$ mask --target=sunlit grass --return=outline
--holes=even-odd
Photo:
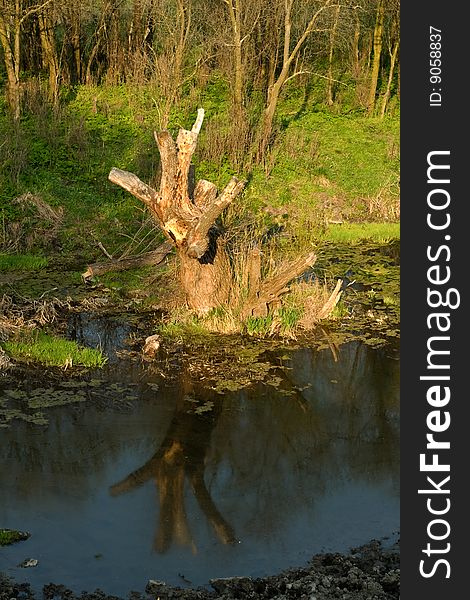
[[[23,339],[16,339],[9,340],[3,343],[4,350],[13,358],[25,359],[29,361],[38,362],[47,366],[69,367],[76,366],[81,366],[93,368],[101,367],[106,363],[107,359],[99,349],[80,347],[75,341],[71,341],[43,333],[39,333],[28,336],[23,336]]]
[[[386,243],[393,239],[400,239],[400,227],[399,223],[345,223],[341,224],[331,224],[323,235],[323,239],[333,242],[342,243],[352,243],[367,239],[379,243]]]
[[[47,258],[41,256],[24,254],[8,254],[0,253],[0,271],[5,270],[38,270],[47,266],[49,262]]]

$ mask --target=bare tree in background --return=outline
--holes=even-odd
[[[369,93],[367,107],[369,116],[373,114],[376,106],[376,97],[379,74],[383,44],[383,35],[384,27],[385,9],[384,0],[379,0],[377,6],[376,18],[373,36],[373,51]]]
[[[36,4],[32,4],[24,0],[0,0],[0,43],[3,48],[4,62],[7,75],[8,87],[7,99],[11,114],[14,120],[18,121],[21,115],[21,89],[20,76],[21,72],[22,38],[21,34],[25,21],[37,13],[44,10],[53,0],[49,0]]]
[[[308,38],[322,27],[322,17],[328,12],[336,10],[337,4],[332,0],[326,0],[312,3],[307,22],[302,28],[298,30],[297,35],[293,36],[293,25],[294,11],[297,5],[295,0],[281,0],[283,4],[283,39],[279,48],[280,60],[280,65],[278,70],[274,67],[267,92],[266,102],[258,135],[256,152],[259,160],[264,158],[272,134],[274,118],[282,89],[286,82],[302,73],[303,69],[299,68],[296,62],[301,50]]]

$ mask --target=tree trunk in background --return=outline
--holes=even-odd
[[[284,36],[282,52],[282,67],[278,75],[268,89],[266,104],[263,116],[262,123],[256,142],[256,153],[257,161],[260,162],[265,158],[270,141],[273,129],[274,118],[280,95],[281,90],[285,83],[289,80],[302,72],[294,68],[294,73],[290,75],[291,68],[298,57],[299,52],[309,36],[316,30],[318,20],[324,11],[332,6],[333,0],[325,0],[323,4],[318,7],[298,37],[292,49],[291,50],[292,14],[294,0],[285,0],[284,9]]]
[[[98,74],[93,72],[93,67],[100,49],[106,46],[106,38],[108,37],[107,26],[111,21],[113,10],[113,6],[111,2],[103,5],[102,8],[100,20],[97,29],[94,34],[93,44],[87,58],[85,73],[85,83],[92,86],[95,80],[98,83],[101,70],[98,68]]]
[[[334,105],[334,96],[333,73],[333,64],[334,46],[336,39],[336,33],[338,25],[340,10],[340,4],[336,8],[334,18],[333,25],[330,31],[330,42],[328,62],[328,68],[327,91],[327,102],[329,106]]]
[[[360,63],[360,52],[359,48],[360,34],[361,31],[359,15],[357,11],[356,12],[354,34],[352,46],[352,68],[354,77],[357,79],[359,78],[361,72]]]
[[[272,134],[273,128],[274,118],[279,99],[279,97],[282,86],[287,78],[287,73],[281,72],[278,78],[268,91],[266,107],[264,111],[261,128],[259,130],[259,140],[257,144],[257,161],[260,162],[265,158]]]
[[[373,54],[368,102],[367,109],[370,117],[374,113],[377,88],[379,74],[383,40],[384,19],[385,13],[384,0],[379,0],[376,17],[373,40]]]
[[[127,74],[126,69],[122,64],[123,56],[121,44],[119,37],[119,17],[117,12],[111,12],[110,21],[106,38],[106,52],[108,64],[108,68],[106,74],[106,82],[111,85],[115,85],[119,83],[122,74]]]
[[[15,121],[19,120],[21,113],[20,65],[20,50],[21,10],[20,3],[15,2],[14,12],[10,15],[0,9],[0,41],[3,48],[4,60],[7,77],[7,99],[11,115]]]
[[[395,70],[396,61],[398,54],[399,45],[399,41],[397,39],[393,46],[391,53],[391,59],[389,73],[386,90],[382,100],[381,110],[380,113],[380,117],[383,118],[385,114],[390,96],[392,83]]]
[[[49,85],[48,89],[49,99],[54,105],[57,102],[59,89],[59,79],[60,75],[59,66],[59,60],[54,35],[54,24],[50,10],[46,7],[43,11],[38,14],[38,21],[41,44],[43,55],[43,62],[48,71],[49,77]]]
[[[67,60],[71,83],[74,84],[82,82],[82,61],[81,52],[82,8],[80,3],[69,0],[67,2],[63,2],[61,6],[61,12],[66,32]]]
[[[241,20],[241,11],[240,0],[224,0],[227,7],[230,22],[233,53],[232,57],[233,65],[233,73],[232,96],[233,106],[235,114],[240,114],[243,106],[243,87],[244,83],[242,53]]]

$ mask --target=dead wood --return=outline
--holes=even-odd
[[[316,260],[316,253],[309,253],[285,264],[272,276],[264,280],[259,282],[258,288],[251,289],[249,296],[242,311],[245,316],[266,316],[273,304],[277,302],[281,296],[289,290],[288,285],[291,281],[303,273],[307,268],[312,267]],[[251,269],[258,268],[254,259],[251,263]],[[255,280],[259,281],[259,277],[255,276]]]
[[[162,170],[159,191],[154,190],[133,174],[113,167],[108,179],[122,187],[144,202],[162,230],[175,246],[180,260],[180,278],[188,306],[201,314],[228,301],[232,278],[230,263],[221,237],[221,229],[215,224],[221,213],[243,190],[245,183],[234,177],[219,195],[214,184],[204,180],[195,183],[191,163],[204,117],[204,109],[198,109],[197,118],[191,130],[180,129],[175,141],[168,131],[155,132],[155,139],[160,153]]]
[[[160,245],[156,250],[142,254],[137,256],[133,256],[120,259],[113,259],[109,261],[99,263],[95,263],[87,266],[87,270],[81,275],[85,281],[96,276],[102,275],[108,272],[114,272],[160,264],[173,248],[172,244],[168,241]]]
[[[332,293],[327,301],[320,310],[318,314],[318,320],[324,319],[329,316],[341,298],[342,292],[341,288],[343,283],[343,279],[338,279],[335,287]]]
[[[160,153],[162,170],[159,191],[154,190],[135,175],[115,168],[110,172],[109,179],[131,193],[145,204],[162,230],[175,246],[179,259],[179,277],[188,307],[201,315],[216,307],[235,303],[239,300],[232,291],[235,279],[232,264],[227,253],[223,233],[217,222],[221,214],[243,190],[245,182],[233,177],[219,195],[215,185],[203,179],[195,183],[191,161],[195,151],[204,116],[204,109],[198,109],[196,120],[191,130],[180,129],[175,141],[168,131],[155,132],[154,136]],[[288,291],[288,284],[305,270],[314,264],[316,258],[313,252],[283,265],[274,275],[263,280],[261,274],[261,257],[258,249],[254,249],[247,257],[246,272],[241,274],[248,299],[242,305],[242,316],[263,316],[280,304],[281,295]],[[99,274],[94,264],[84,275]]]

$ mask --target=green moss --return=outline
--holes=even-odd
[[[41,332],[33,335],[28,339],[16,340],[10,340],[3,343],[3,348],[11,357],[39,363],[49,366],[68,367],[74,366],[97,367],[101,367],[106,363],[107,359],[99,349],[89,348],[81,348],[76,342],[67,340]]]
[[[0,529],[0,546],[4,546],[28,539],[31,535],[28,533],[22,532],[14,530],[6,529]]]

